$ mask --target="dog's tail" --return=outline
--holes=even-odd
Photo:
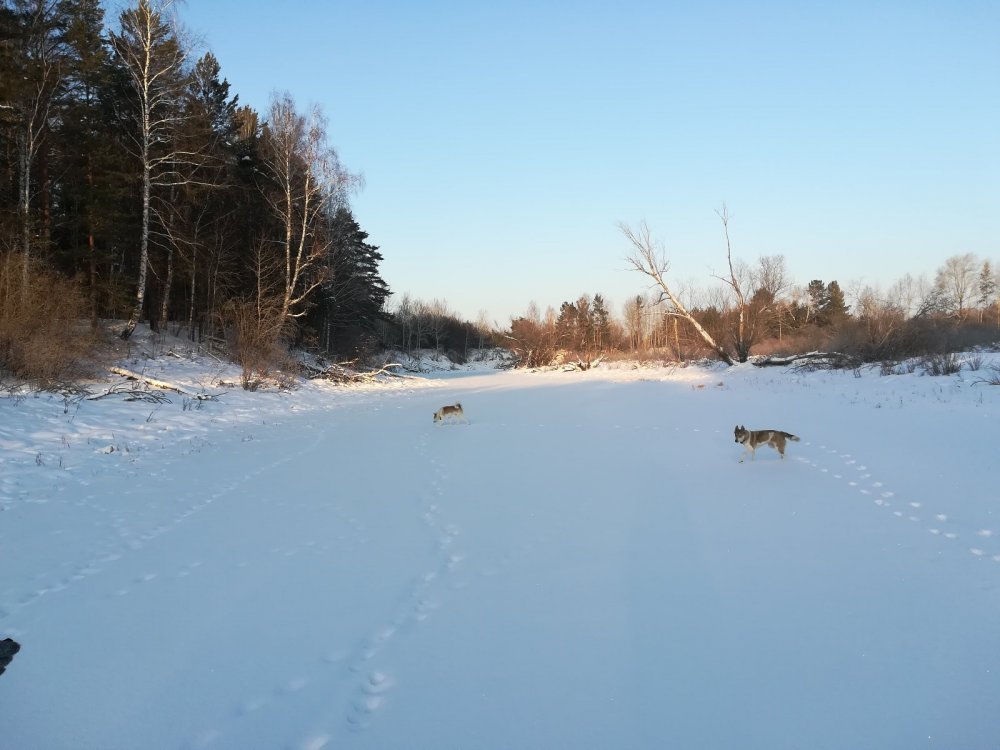
[[[786,432],[785,435],[786,439],[797,442],[801,439],[797,436]]]

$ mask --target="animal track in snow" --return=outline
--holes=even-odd
[[[873,500],[874,505],[887,509],[893,507],[889,499],[895,497],[895,493],[887,489],[882,481],[872,479],[872,474],[868,470],[868,466],[848,453],[840,453],[835,449],[820,445],[820,448],[839,457],[846,466],[853,466],[858,473],[857,480],[872,480],[867,482],[867,488],[859,486],[859,482],[835,472],[829,474],[836,479],[846,479],[846,485],[855,488],[862,495],[878,495]],[[907,520],[913,523],[921,523],[924,519],[911,511],[923,508],[925,503],[919,501],[908,501],[904,510],[892,510],[893,517]],[[1000,562],[1000,554],[992,554],[990,550],[982,547],[970,547],[970,553],[977,557]],[[954,540],[959,538],[959,533],[954,531],[945,531],[937,525],[927,529],[928,533],[945,539]],[[974,532],[977,536],[985,540],[991,539],[997,534],[992,529],[982,528]],[[797,457],[800,462],[817,469],[823,474],[829,471],[807,457]],[[947,514],[939,513],[932,516],[933,520],[939,524],[947,522],[949,518]]]
[[[369,725],[371,717],[385,705],[385,693],[391,689],[395,683],[391,677],[380,671],[372,671],[362,683],[348,713],[347,720],[348,727],[356,731],[364,729]]]

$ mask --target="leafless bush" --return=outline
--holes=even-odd
[[[98,336],[85,321],[89,318],[88,302],[77,284],[50,271],[37,262],[31,264],[27,288],[22,287],[23,256],[13,253],[0,256],[0,368],[16,378],[44,387],[85,377],[96,368],[101,351]]]
[[[966,356],[965,363],[971,371],[979,371],[984,363],[984,359],[982,354],[978,352]]]
[[[979,378],[974,383],[982,383],[990,385],[1000,385],[1000,365],[994,363],[990,368],[992,374],[986,375]]]
[[[511,322],[510,333],[506,335],[505,345],[513,352],[518,362],[518,366],[531,368],[548,366],[553,360],[557,349],[554,321],[543,322],[532,317],[517,318]]]
[[[936,353],[927,355],[922,358],[920,363],[926,375],[935,376],[941,376],[955,374],[959,372],[961,368],[961,362],[956,354],[952,353]]]
[[[255,391],[265,382],[276,378],[280,379],[296,368],[288,352],[285,319],[281,312],[280,300],[262,303],[252,300],[232,300],[225,305],[223,312],[223,324],[230,356],[241,368],[241,385],[244,390]]]

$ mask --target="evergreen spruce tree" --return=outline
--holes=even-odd
[[[316,308],[310,317],[310,322],[320,333],[322,346],[327,351],[344,353],[355,352],[364,347],[368,338],[374,338],[379,326],[386,318],[384,307],[391,290],[380,275],[379,264],[383,259],[377,247],[367,242],[368,234],[362,230],[348,208],[340,207],[330,221],[330,248],[327,259],[327,277],[319,291]]]
[[[594,295],[592,307],[592,324],[594,347],[596,351],[603,351],[611,346],[611,330],[610,325],[611,321],[610,314],[606,307],[606,303],[599,293]]]
[[[997,286],[996,278],[989,260],[985,260],[981,267],[977,285],[978,289],[978,303],[980,310],[980,323],[984,320],[986,310],[992,305],[994,298],[996,294]]]
[[[572,349],[577,348],[579,321],[579,311],[576,304],[568,302],[563,302],[560,306],[559,312],[556,322],[556,334],[559,348]]]
[[[807,307],[809,311],[810,318],[818,325],[822,325],[821,317],[821,313],[827,302],[827,291],[826,286],[822,280],[815,279],[810,281],[807,287]]]
[[[138,225],[130,225],[123,207],[127,200],[128,162],[123,158],[122,131],[115,115],[117,90],[108,44],[103,32],[104,13],[99,0],[64,0],[59,6],[64,19],[64,83],[57,106],[59,126],[53,136],[56,163],[60,177],[54,186],[55,202],[60,213],[55,222],[55,253],[60,269],[70,275],[83,273],[90,291],[91,320],[94,325],[101,311],[101,298],[107,299],[113,247]]]
[[[820,314],[823,325],[830,326],[837,326],[844,322],[849,316],[849,309],[846,303],[844,294],[836,280],[832,280],[826,287],[826,291],[825,300]]]

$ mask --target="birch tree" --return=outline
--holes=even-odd
[[[15,51],[9,86],[10,103],[3,103],[14,119],[18,183],[17,212],[20,228],[20,241],[22,256],[22,292],[27,294],[30,262],[32,254],[33,225],[31,207],[34,191],[32,179],[35,164],[49,128],[50,114],[61,78],[57,27],[58,3],[54,0],[16,0],[11,7],[20,48]]]
[[[937,271],[935,282],[935,290],[938,296],[938,303],[942,311],[963,321],[966,316],[969,306],[973,301],[977,283],[977,272],[978,260],[973,253],[950,256]]]
[[[285,93],[272,99],[264,136],[266,153],[261,167],[274,186],[266,197],[280,228],[280,236],[274,239],[283,281],[280,304],[281,318],[288,322],[305,314],[304,302],[325,280],[324,260],[327,256],[331,241],[325,220],[346,198],[356,179],[342,168],[336,151],[327,142],[326,120],[317,106],[306,115],[299,114],[290,95]]]
[[[666,301],[670,303],[666,314],[680,317],[688,321],[706,345],[714,351],[722,361],[731,366],[735,363],[729,354],[693,316],[669,287],[666,278],[669,265],[662,250],[652,239],[648,226],[643,222],[635,230],[623,223],[619,223],[619,228],[633,247],[633,253],[625,258],[632,269],[650,278],[658,289],[659,293],[657,304]]]
[[[787,286],[784,256],[762,256],[754,269],[741,261],[733,259],[729,227],[730,216],[725,203],[722,208],[716,212],[722,222],[725,240],[728,275],[716,277],[730,289],[736,304],[736,323],[732,331],[732,341],[738,361],[744,362],[748,360],[753,345],[761,334],[761,328],[766,325],[766,320],[775,310],[777,299]]]
[[[141,224],[136,291],[130,318],[120,336],[125,340],[131,336],[142,314],[146,298],[151,227],[153,187],[179,183],[179,166],[186,163],[190,154],[180,153],[168,147],[179,119],[181,102],[186,84],[185,68],[186,54],[167,15],[171,2],[156,3],[145,0],[139,0],[138,5],[121,13],[119,33],[110,33],[111,46],[125,71],[134,101],[132,143],[141,168]]]

